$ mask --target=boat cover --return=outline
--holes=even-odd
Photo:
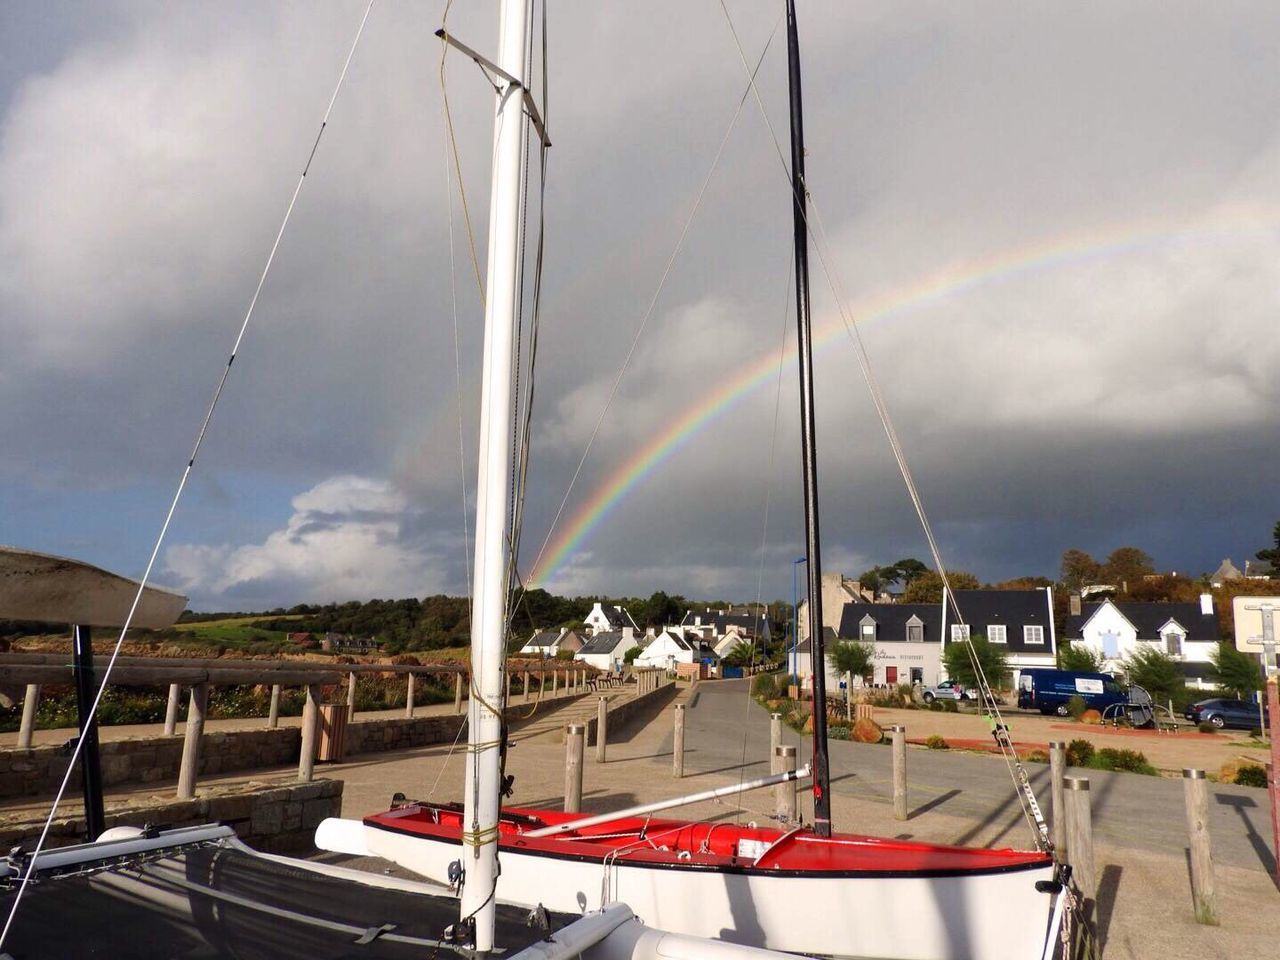
[[[0,958],[16,960],[98,958],[118,960],[208,960],[401,960],[468,956],[467,951],[440,942],[446,928],[458,920],[458,899],[442,890],[438,896],[323,874],[304,862],[259,855],[238,844],[212,842],[152,856],[140,856],[52,877],[38,873],[28,886]],[[546,937],[545,930],[527,925],[528,909],[499,905],[496,940],[509,955]],[[17,889],[0,886],[0,908],[6,918]],[[553,930],[577,918],[551,915]]]

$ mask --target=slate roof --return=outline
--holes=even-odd
[[[537,631],[525,644],[526,647],[535,647],[548,648],[554,645],[559,639],[562,631],[556,630]]]
[[[1218,583],[1230,580],[1241,579],[1243,575],[1239,569],[1231,562],[1230,558],[1225,558],[1217,569],[1210,577],[1211,583]]]
[[[1206,615],[1201,613],[1199,603],[1169,603],[1126,601],[1119,602],[1111,601],[1112,605],[1136,628],[1138,640],[1159,640],[1160,630],[1172,619],[1185,629],[1187,642],[1219,642],[1220,638],[1218,619],[1216,613]],[[1104,605],[1100,603],[1084,604],[1080,615],[1068,616],[1064,628],[1066,636],[1073,639],[1081,637],[1084,625]]]
[[[1002,624],[1006,626],[1007,644],[1006,648],[1009,652],[1054,653],[1052,613],[1046,591],[1042,589],[1014,590],[979,590],[958,590],[954,592],[956,603],[965,623],[969,624],[971,634],[987,635],[989,625]],[[1024,641],[1023,626],[1038,626],[1042,627],[1044,643],[1029,644]],[[954,610],[948,610],[947,631],[956,622]]]
[[[604,631],[596,634],[581,647],[575,654],[580,655],[590,655],[613,654],[624,640],[624,634],[620,631]]]
[[[635,622],[628,612],[622,607],[615,605],[600,604],[600,609],[608,622],[611,628],[616,627],[630,626],[637,629]]]
[[[747,613],[745,614],[687,611],[680,625],[684,627],[695,628],[699,625],[694,622],[701,617],[701,627],[712,626],[716,635],[724,635],[730,626],[736,626],[757,636],[767,628],[767,617],[764,612],[757,615]]]
[[[869,616],[877,623],[876,639],[880,641],[907,641],[907,624],[914,616],[923,623],[923,642],[938,643],[941,638],[941,605],[934,603],[927,604],[921,603],[900,604],[894,603],[861,603],[846,605],[842,613],[839,636],[844,639],[860,639],[862,619]]]

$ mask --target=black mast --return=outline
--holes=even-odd
[[[819,530],[810,307],[801,79],[797,30],[794,0],[787,0],[787,24],[794,240],[803,473],[808,587],[808,623],[813,674],[813,783],[815,831],[819,836],[829,836],[831,832],[825,684],[825,655],[822,632],[820,539]]]

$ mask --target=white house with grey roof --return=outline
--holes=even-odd
[[[678,663],[694,663],[713,656],[712,652],[696,634],[687,634],[678,628],[671,627],[664,630],[650,640],[635,661],[638,666],[654,667],[671,669]]]
[[[626,610],[620,606],[595,602],[591,612],[583,619],[588,631],[592,636],[602,632],[619,631],[629,627],[633,631],[638,630],[636,622]]]
[[[593,635],[575,654],[575,659],[602,671],[614,671],[620,668],[628,651],[641,646],[635,636],[635,632],[630,626],[617,631],[604,631]]]
[[[680,625],[685,634],[696,634],[719,651],[722,645],[731,634],[737,637],[729,647],[744,639],[766,645],[770,642],[771,634],[767,613],[763,610],[755,612],[706,608],[702,611],[687,611]]]
[[[564,627],[554,630],[536,631],[526,643],[520,648],[519,653],[524,655],[553,657],[562,651],[576,652],[583,646],[584,640],[575,632]]]
[[[1073,643],[1086,647],[1102,657],[1104,672],[1123,672],[1124,660],[1141,649],[1154,647],[1177,661],[1189,685],[1205,689],[1215,686],[1209,678],[1209,666],[1220,641],[1219,623],[1211,594],[1202,594],[1199,603],[1167,603],[1106,600],[1100,603],[1080,603],[1073,597],[1071,611],[1064,626],[1065,635]]]

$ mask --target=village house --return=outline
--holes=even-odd
[[[952,604],[944,604],[942,614],[943,646],[979,633],[991,643],[1003,646],[1016,690],[1021,669],[1032,668],[1052,668],[1056,666],[1057,640],[1053,612],[1052,587],[1024,590],[956,590],[954,596],[963,621],[957,619]]]
[[[588,634],[592,636],[602,632],[619,631],[625,628],[629,628],[633,631],[638,630],[637,624],[625,608],[615,605],[606,605],[599,602],[595,602],[592,610],[584,619]]]
[[[580,661],[601,671],[616,672],[620,670],[627,651],[642,646],[636,638],[634,629],[628,626],[616,631],[605,631],[594,634],[575,654],[575,659]]]
[[[584,640],[579,634],[566,628],[554,630],[537,631],[531,637],[519,650],[519,654],[551,658],[563,651],[575,653],[584,645]]]
[[[695,633],[687,633],[675,627],[669,627],[658,633],[645,644],[642,652],[635,660],[636,666],[672,669],[679,663],[691,664],[715,658],[715,652]]]
[[[864,589],[859,581],[847,577],[840,572],[822,574],[822,602],[823,625],[838,633],[841,628],[844,609],[850,603],[867,603],[876,599],[870,590]],[[796,612],[796,634],[799,641],[803,643],[808,637],[808,599],[799,602]]]
[[[726,650],[745,640],[767,646],[771,639],[771,632],[767,615],[764,611],[752,612],[745,610],[715,610],[708,608],[701,612],[687,611],[679,626],[686,635],[696,634],[720,653],[723,646]]]
[[[1070,611],[1064,626],[1064,634],[1072,643],[1086,647],[1102,657],[1104,672],[1123,672],[1124,660],[1140,649],[1154,646],[1177,661],[1189,685],[1204,689],[1215,687],[1209,677],[1209,665],[1220,640],[1219,625],[1212,594],[1201,594],[1199,603],[1166,603],[1105,600],[1099,603],[1082,603],[1079,597],[1072,596]]]

